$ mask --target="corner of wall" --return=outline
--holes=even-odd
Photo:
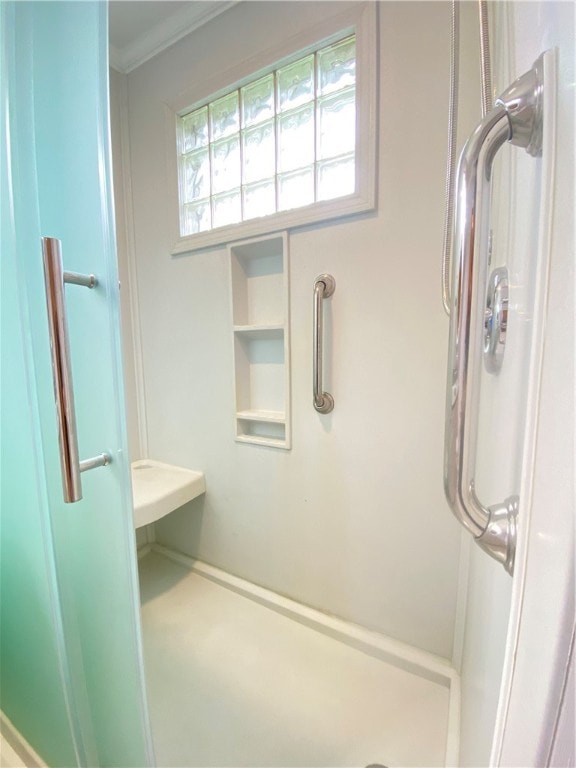
[[[120,286],[123,358],[124,370],[124,390],[126,409],[129,453],[131,460],[147,457],[146,405],[142,364],[137,269],[134,236],[129,123],[128,118],[128,76],[110,68],[110,107],[114,186],[114,196],[118,263]]]

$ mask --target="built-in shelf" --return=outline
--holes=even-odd
[[[258,421],[283,424],[285,421],[285,412],[275,411],[267,411],[248,410],[244,411],[236,412],[236,418],[249,421]]]
[[[134,527],[138,528],[151,523],[159,519],[205,492],[206,488],[203,472],[196,471],[148,459],[131,462],[131,473],[133,497],[133,509]]]
[[[240,325],[234,326],[234,334],[241,334],[249,338],[256,339],[260,339],[273,338],[282,339],[284,332],[284,325],[275,324],[273,325]]]
[[[237,441],[284,448],[290,448],[290,423],[289,419],[290,383],[288,272],[288,238],[286,232],[270,236],[234,243],[229,246],[231,274],[232,321],[235,377],[235,436]]]
[[[236,437],[236,441],[239,442],[286,448],[285,441],[285,430],[280,428],[276,430],[271,429],[265,430],[262,435],[252,431],[245,433],[239,432]]]

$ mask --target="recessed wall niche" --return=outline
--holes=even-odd
[[[235,439],[240,442],[252,443],[286,449],[290,448],[290,341],[289,336],[288,235],[284,232],[264,237],[229,244],[235,385]]]

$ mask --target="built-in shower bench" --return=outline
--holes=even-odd
[[[138,528],[150,524],[204,493],[206,489],[204,473],[148,459],[131,462],[131,472],[133,496],[133,505],[134,527]]]

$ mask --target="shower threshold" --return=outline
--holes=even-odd
[[[278,604],[272,609],[263,603],[266,591],[156,545],[139,562],[144,652],[150,712],[158,766],[171,767],[321,767],[382,765],[391,766],[442,766],[455,762],[458,678],[453,674],[442,681],[443,664],[423,670],[408,656],[394,664],[385,650],[366,652],[357,636],[353,645],[335,637],[340,621],[327,618],[328,634],[310,625],[316,612],[302,606],[305,619],[294,620],[286,607],[299,605],[278,596]]]

